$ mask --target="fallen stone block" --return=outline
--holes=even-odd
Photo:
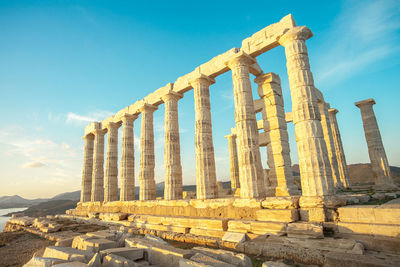
[[[71,247],[76,249],[85,250],[86,250],[86,246],[85,242],[86,240],[95,239],[96,237],[85,235],[80,235],[75,237],[74,236]]]
[[[212,249],[204,247],[195,247],[191,250],[197,253],[200,253],[205,255],[235,266],[242,267],[251,267],[253,266],[250,258],[247,256],[243,254],[239,253],[235,253],[230,251],[219,249]]]
[[[84,263],[77,261],[72,261],[74,262],[69,262],[58,264],[53,265],[53,266],[60,267],[86,267],[88,266]]]
[[[189,259],[192,261],[205,264],[209,266],[218,267],[234,267],[235,265],[230,264],[216,259],[212,257],[205,255],[201,253],[196,253]]]
[[[99,253],[103,256],[101,257],[104,258],[104,256],[111,254],[123,257],[133,261],[135,261],[139,259],[142,259],[144,254],[143,251],[143,249],[131,247],[122,247],[118,248],[114,248],[103,250]]]
[[[117,221],[126,220],[128,218],[128,214],[124,213],[100,213],[99,215],[99,219],[106,221]]]
[[[117,247],[117,243],[114,241],[106,239],[90,239],[84,241],[84,248],[85,250],[89,250],[93,252],[98,252],[102,250],[113,248]]]
[[[285,235],[286,233],[286,229],[287,225],[286,223],[272,222],[264,222],[252,221],[250,222],[251,228],[251,233],[262,235]]]
[[[94,253],[87,251],[80,250],[68,247],[54,246],[50,246],[46,248],[44,254],[43,252],[43,257],[46,258],[55,258],[63,260],[72,261],[79,261],[87,263],[92,257],[93,257]]]
[[[33,256],[31,260],[24,265],[24,267],[48,267],[52,266],[56,264],[68,262],[66,260],[56,259],[58,258],[42,257],[37,257]]]
[[[380,258],[367,255],[358,255],[343,253],[334,252],[330,252],[325,255],[325,262],[324,266],[328,267],[347,266],[352,266],[375,267],[382,267],[399,266],[400,261],[394,262],[390,260]]]
[[[244,233],[226,232],[222,239],[224,241],[235,243],[240,243],[245,241],[246,239],[246,234]]]
[[[179,267],[211,267],[213,266],[202,263],[197,262],[189,260],[190,259],[181,259],[179,262]]]
[[[280,262],[271,261],[267,261],[263,263],[262,266],[263,267],[290,267],[290,266],[284,263]]]
[[[126,267],[124,266],[131,267],[131,266],[133,267],[137,265],[132,261],[123,257],[117,255],[111,254],[108,255],[103,258],[103,260],[102,267]]]
[[[266,197],[266,198],[262,203],[262,207],[269,209],[295,209],[299,208],[299,196],[291,196],[289,197]]]
[[[87,266],[90,267],[101,267],[101,259],[102,259],[99,253],[96,253],[88,263]]]
[[[293,222],[298,220],[299,218],[299,213],[297,209],[267,209],[263,209],[256,211],[256,219],[259,221],[266,221],[271,222],[269,221],[276,222]]]
[[[289,223],[287,227],[287,233],[288,237],[301,238],[322,238],[324,237],[323,232],[323,227],[321,224],[304,222],[297,222],[293,223]]]
[[[117,239],[116,232],[114,231],[105,230],[103,231],[92,232],[86,233],[87,236],[92,237],[98,238],[107,239],[114,241]]]

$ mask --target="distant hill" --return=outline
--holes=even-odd
[[[13,208],[28,207],[31,205],[46,201],[48,199],[33,199],[31,200],[23,198],[17,195],[12,195],[14,196],[4,196],[0,197],[0,209]]]
[[[35,204],[31,206],[25,210],[20,212],[14,212],[17,214],[24,214],[25,216],[29,216],[36,217],[49,215],[64,214],[66,210],[75,208],[78,201],[70,200],[50,200],[41,203]]]
[[[57,195],[50,199],[51,200],[71,200],[78,201],[80,200],[80,196],[81,192],[79,189],[78,191],[62,193]]]

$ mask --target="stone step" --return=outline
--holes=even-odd
[[[287,233],[288,237],[301,238],[322,238],[324,237],[323,232],[323,227],[322,225],[317,223],[301,222],[297,222],[295,223],[289,223],[287,227]]]
[[[299,219],[299,213],[297,209],[263,209],[256,211],[256,220],[260,221],[281,222],[291,222],[298,221]]]
[[[191,228],[190,230],[190,234],[201,236],[205,236],[221,238],[225,235],[226,232],[225,231],[217,230],[203,229],[195,228]]]
[[[251,233],[261,235],[266,235],[264,234],[273,235],[285,235],[286,231],[287,223],[273,222],[265,222],[246,220],[232,220],[228,222],[228,231],[232,232]]]

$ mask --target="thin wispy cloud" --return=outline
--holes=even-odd
[[[25,169],[30,168],[38,168],[46,166],[44,163],[40,162],[28,162],[26,163],[22,165],[21,164],[21,168]]]
[[[66,117],[66,122],[69,123],[74,123],[83,124],[92,122],[97,121],[101,121],[110,116],[114,113],[109,111],[103,110],[98,110],[85,115],[79,114],[72,112],[68,112],[67,116]]]
[[[400,50],[400,46],[398,45],[400,25],[400,2],[388,0],[389,1],[349,1],[345,3],[342,11],[334,22],[332,28],[324,34],[325,38],[317,57],[313,68],[316,73],[316,84],[322,88],[326,88],[332,86],[337,83],[350,78],[376,63],[391,56]]]

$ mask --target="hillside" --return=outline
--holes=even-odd
[[[21,213],[25,216],[31,216],[33,217],[51,215],[60,214],[64,214],[66,210],[70,209],[75,208],[78,201],[68,200],[52,200],[48,201],[37,204],[31,206],[27,209],[21,212],[16,212],[17,214]]]

